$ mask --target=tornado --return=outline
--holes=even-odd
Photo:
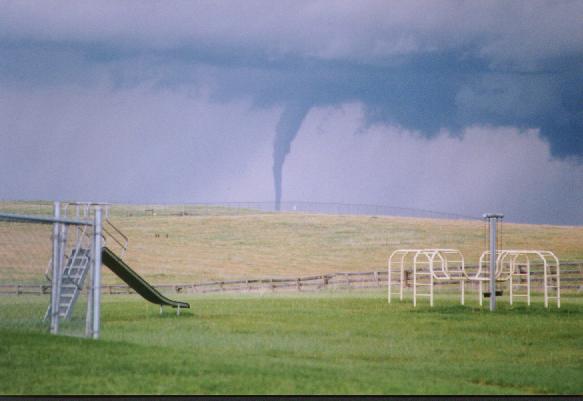
[[[310,105],[302,103],[292,103],[286,105],[281,115],[278,123],[276,127],[276,133],[274,141],[273,158],[273,172],[275,196],[275,208],[278,212],[281,208],[282,188],[282,171],[285,160],[291,149],[291,145],[299,130],[303,121],[310,109]]]

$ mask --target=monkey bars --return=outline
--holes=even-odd
[[[389,304],[391,302],[393,281],[392,274],[396,267],[399,273],[399,297],[402,301],[405,284],[405,272],[406,266],[412,267],[413,281],[413,303],[416,307],[418,295],[428,297],[432,307],[434,303],[434,285],[435,281],[444,280],[452,280],[460,282],[461,295],[461,303],[464,304],[464,258],[460,251],[453,249],[443,249],[435,248],[433,249],[400,249],[393,252],[390,256],[388,262],[388,291],[387,296]]]
[[[465,281],[477,281],[479,285],[479,304],[483,305],[483,284],[490,281],[490,260],[491,254],[488,250],[481,254],[478,265],[474,267],[466,266],[461,251],[454,249],[436,249],[398,249],[391,254],[388,260],[388,281],[387,300],[391,303],[393,288],[398,282],[399,288],[399,298],[402,302],[407,274],[410,270],[412,274],[413,286],[413,305],[417,305],[417,297],[428,297],[431,307],[434,303],[434,285],[436,281],[460,281],[460,303],[464,305],[465,295]],[[553,252],[541,250],[529,250],[509,249],[511,250],[497,250],[494,277],[497,282],[508,282],[509,300],[511,306],[516,298],[525,298],[529,306],[531,302],[531,289],[533,266],[542,266],[543,272],[544,306],[548,308],[549,300],[556,299],[557,305],[560,309],[560,262]],[[393,277],[394,272],[398,272],[398,277]]]
[[[508,282],[509,288],[509,301],[512,306],[515,297],[524,297],[529,306],[531,302],[531,279],[533,262],[542,261],[543,275],[544,305],[548,307],[549,299],[557,299],[557,307],[560,307],[560,265],[558,259],[553,252],[541,250],[524,250],[512,249],[497,251],[495,277],[497,282]],[[479,304],[483,305],[483,283],[489,281],[489,269],[490,251],[482,252],[476,271],[471,271],[466,267],[464,274],[469,281],[479,281]]]

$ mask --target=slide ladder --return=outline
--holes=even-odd
[[[79,296],[84,284],[85,279],[89,270],[90,262],[90,250],[85,248],[77,248],[72,251],[71,255],[68,259],[61,277],[61,287],[59,301],[59,318],[70,319],[73,311],[74,306]],[[50,304],[45,315],[45,320],[51,313]]]

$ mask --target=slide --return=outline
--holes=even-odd
[[[120,258],[107,247],[102,247],[102,263],[109,268],[127,284],[146,300],[157,305],[161,305],[171,306],[175,308],[190,308],[189,304],[184,302],[174,301],[167,298],[147,282],[133,270]]]

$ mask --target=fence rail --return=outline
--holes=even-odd
[[[261,201],[243,202],[200,202],[188,204],[112,204],[110,212],[112,216],[185,216],[208,215],[232,215],[261,213],[294,212],[339,215],[357,215],[390,216],[451,219],[481,220],[481,216],[471,216],[447,212],[386,205],[358,204],[331,202],[286,201],[281,203],[277,209],[273,201]]]
[[[375,270],[359,272],[339,272],[291,278],[266,278],[214,281],[213,282],[166,284],[154,285],[157,289],[163,292],[186,293],[246,292],[310,291],[331,290],[364,289],[387,287],[387,270]],[[561,289],[565,291],[583,291],[583,261],[577,262],[566,262],[561,264]],[[49,283],[41,285],[17,284],[8,284],[0,285],[0,295],[43,295],[50,294],[51,287]],[[135,293],[130,287],[124,284],[113,284],[111,285],[101,285],[102,293],[113,295]],[[531,282],[535,290],[539,285],[542,290],[542,280],[543,271],[531,271]],[[458,283],[454,281],[437,281],[436,286],[445,286]],[[405,279],[407,287],[411,285],[409,274],[405,274]],[[394,274],[399,271],[393,270]]]

